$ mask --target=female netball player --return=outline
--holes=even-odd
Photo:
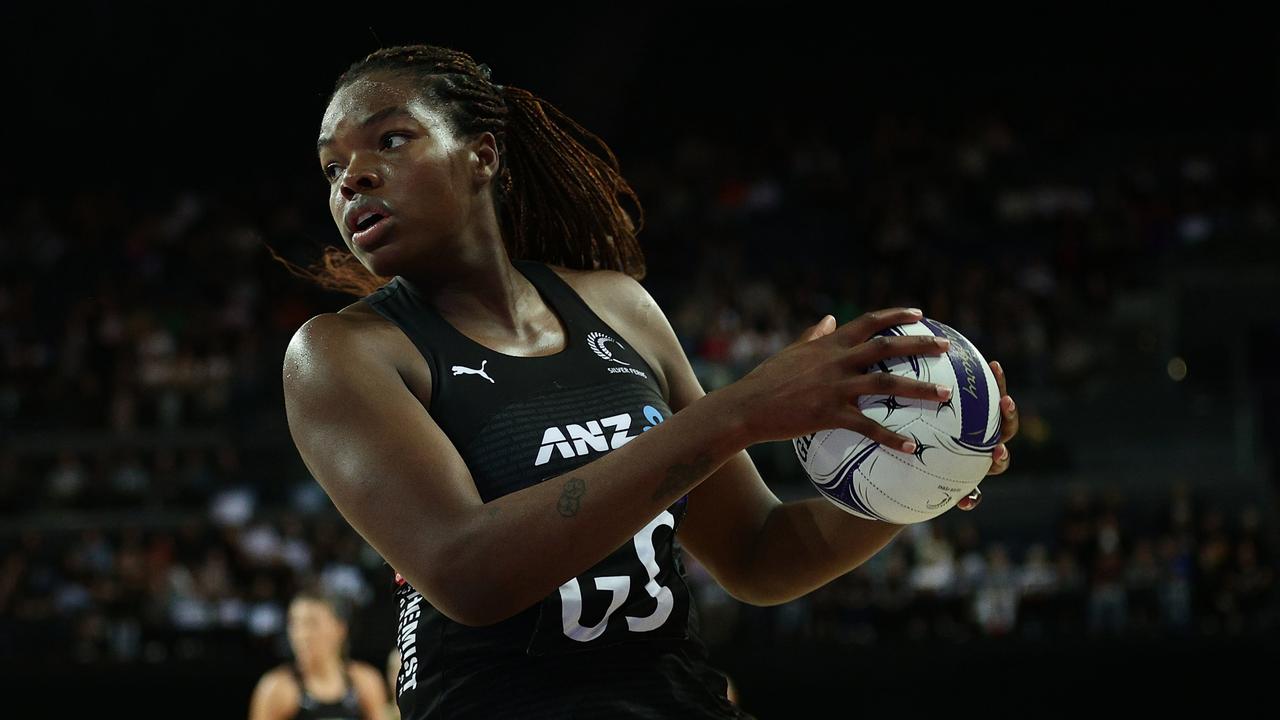
[[[321,121],[318,150],[332,214],[350,254],[332,250],[315,277],[362,298],[339,312],[316,316],[298,330],[287,350],[283,372],[288,420],[301,457],[346,519],[398,572],[400,670],[396,695],[403,718],[744,718],[727,700],[725,677],[707,666],[675,539],[741,601],[768,606],[801,596],[856,567],[887,544],[902,527],[857,519],[822,498],[781,504],[760,478],[746,447],[846,426],[905,453],[913,443],[860,415],[855,400],[863,393],[943,400],[936,386],[863,370],[884,357],[944,353],[946,342],[920,337],[873,337],[878,330],[920,318],[918,310],[875,311],[836,328],[830,315],[736,383],[704,394],[667,318],[641,284],[645,265],[635,237],[640,227],[617,202],[623,194],[640,206],[607,147],[547,102],[522,89],[491,83],[488,68],[449,48],[414,46],[379,50],[349,68],[337,81]],[[1001,386],[1004,441],[1017,431],[1017,417],[997,366]],[[1002,442],[994,453],[991,473],[1003,472],[1010,460]],[[604,157],[586,149],[580,139],[600,145]]]
[[[292,663],[269,671],[261,678],[250,701],[250,720],[383,720],[388,705],[380,673],[369,664],[345,659],[347,628],[345,614],[338,602],[324,594],[309,591],[297,594],[290,603],[287,616],[289,642],[294,656]]]

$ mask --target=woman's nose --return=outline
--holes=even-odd
[[[376,169],[368,165],[349,167],[341,183],[340,191],[346,200],[352,200],[355,195],[378,187],[382,184],[382,180]]]

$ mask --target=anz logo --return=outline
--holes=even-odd
[[[627,435],[632,423],[631,413],[623,413],[597,420],[590,420],[583,424],[569,424],[563,427],[553,426],[545,429],[534,465],[541,466],[550,461],[554,452],[563,458],[575,458],[594,452],[607,452],[625,445],[639,435]],[[647,404],[641,411],[649,424],[639,428],[642,433],[664,421],[662,412]]]

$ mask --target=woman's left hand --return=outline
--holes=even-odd
[[[1012,397],[1007,394],[1006,381],[1002,368],[998,362],[992,361],[990,365],[998,385],[1000,396],[999,404],[1003,414],[1000,441],[993,451],[993,460],[988,475],[997,475],[1007,471],[1010,460],[1010,454],[1005,444],[1017,434],[1019,425],[1018,413]],[[972,492],[960,501],[957,506],[961,511],[970,511],[977,507],[983,497],[980,488],[975,488]]]

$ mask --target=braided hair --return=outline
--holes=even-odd
[[[336,81],[329,99],[346,85],[377,72],[411,77],[425,100],[439,109],[456,134],[468,136],[487,131],[496,137],[501,166],[491,185],[503,240],[510,258],[535,260],[577,269],[611,269],[627,273],[639,281],[646,275],[645,259],[636,239],[645,219],[637,194],[622,176],[615,156],[603,141],[543,99],[523,89],[490,83],[490,69],[463,52],[427,44],[382,48],[350,66]],[[327,288],[363,297],[389,280],[370,273],[354,256],[342,248],[328,247],[319,261],[309,269],[301,269],[273,253],[290,270]],[[620,196],[629,197],[637,211],[637,223],[621,205]],[[592,152],[578,138],[597,144],[603,154]]]

